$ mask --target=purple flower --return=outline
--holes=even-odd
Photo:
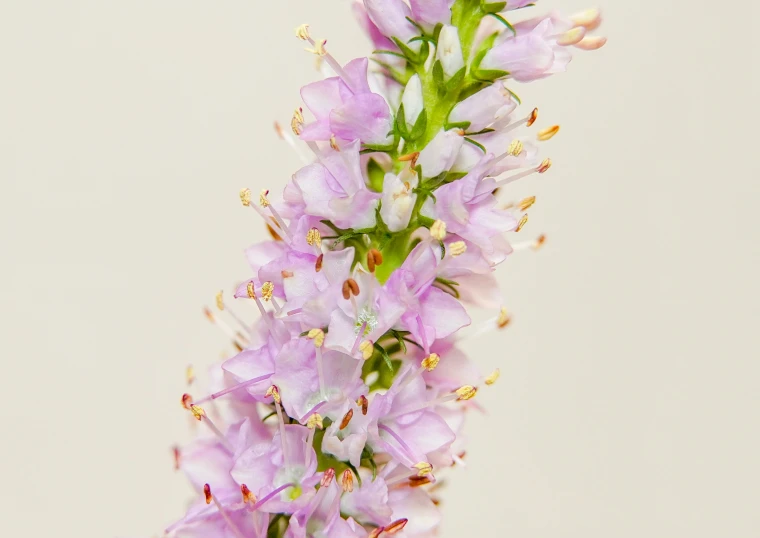
[[[330,220],[337,226],[344,228],[365,228],[375,225],[375,210],[380,196],[367,188],[361,168],[359,151],[360,145],[357,140],[346,145],[339,151],[334,151],[324,154],[319,162],[307,166],[296,172],[284,195],[285,200],[295,211]]]
[[[408,18],[411,18],[412,14],[406,3],[402,0],[364,0],[364,5],[369,16],[381,33],[388,37],[394,37],[399,39],[405,43],[415,36],[419,35],[419,31],[409,22]]]
[[[406,308],[398,324],[399,328],[410,332],[418,343],[427,351],[434,340],[447,337],[462,327],[470,324],[470,318],[460,303],[450,295],[432,285],[436,277],[437,257],[428,244],[423,242],[414,249],[400,268],[394,271],[385,285],[385,289],[399,300]]]
[[[410,0],[412,15],[414,20],[428,28],[433,28],[437,23],[449,24],[451,20],[451,10],[454,0]]]
[[[348,81],[336,76],[306,86],[300,91],[304,102],[315,117],[315,121],[302,126],[300,136],[303,140],[314,141],[328,141],[333,135],[340,139],[347,141],[359,140],[363,143],[377,145],[388,145],[393,138],[388,135],[392,129],[392,117],[384,98],[370,90],[367,78],[368,61],[365,57],[349,62],[343,69]]]

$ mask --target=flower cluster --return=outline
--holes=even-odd
[[[515,250],[540,246],[544,237],[511,245],[506,236],[524,228],[534,197],[510,205],[499,201],[497,190],[515,180],[548,171],[552,161],[539,155],[539,143],[557,134],[558,125],[531,132],[538,109],[517,112],[521,101],[510,87],[511,81],[528,82],[565,70],[573,49],[598,49],[606,40],[591,34],[601,22],[597,9],[569,17],[553,13],[511,23],[515,11],[532,5],[528,1],[442,0],[366,0],[355,4],[356,15],[375,46],[372,58],[357,58],[342,66],[303,25],[295,33],[320,60],[327,77],[300,90],[307,112],[298,107],[290,124],[294,135],[277,130],[305,161],[279,197],[240,191],[242,204],[260,214],[273,238],[246,249],[252,276],[237,287],[233,297],[253,304],[261,314],[254,325],[247,324],[217,295],[218,312],[206,311],[208,318],[226,332],[238,351],[213,370],[211,395],[197,399],[185,393],[181,404],[207,427],[207,436],[176,452],[177,462],[198,492],[197,502],[167,532],[179,537],[292,538],[407,536],[422,537],[435,535],[440,519],[434,492],[439,472],[463,461],[463,418],[480,386],[493,384],[499,371],[486,375],[457,347],[458,331],[471,323],[465,305],[492,308],[498,313],[488,326],[505,327],[510,318],[500,304],[493,269]]]

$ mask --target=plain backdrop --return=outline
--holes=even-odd
[[[760,535],[760,437],[758,307],[760,174],[757,162],[758,45],[753,35],[758,3],[673,0],[652,3],[601,0],[609,44],[597,53],[577,52],[568,72],[519,89],[527,107],[540,107],[539,127],[559,123],[563,129],[545,148],[555,163],[551,172],[511,188],[504,198],[538,195],[524,238],[547,233],[545,249],[516,255],[498,270],[505,302],[515,318],[508,330],[468,340],[465,345],[487,371],[500,366],[503,379],[478,397],[489,414],[470,416],[468,466],[450,473],[443,496],[444,536],[579,537],[755,537]],[[342,0],[0,0],[0,194],[2,311],[0,355],[0,536],[153,537],[183,512],[191,491],[182,476],[172,471],[171,445],[191,438],[187,415],[179,406],[186,364],[194,364],[200,377],[225,348],[224,338],[200,314],[217,291],[248,275],[242,248],[266,237],[260,222],[238,202],[239,187],[280,189],[300,164],[291,150],[274,135],[273,120],[287,124],[302,85],[317,78],[313,60],[291,31],[305,21],[342,62],[371,51]],[[571,13],[586,7],[585,0],[542,0],[536,10],[559,8]]]

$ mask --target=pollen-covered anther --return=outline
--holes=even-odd
[[[431,483],[430,477],[426,476],[421,477],[417,476],[413,476],[409,478],[409,486],[413,488],[423,486]]]
[[[190,409],[193,415],[196,419],[196,420],[201,421],[204,416],[206,415],[204,409],[201,407],[197,405],[191,405]]]
[[[245,503],[250,503],[255,504],[257,500],[254,494],[250,490],[246,484],[241,484],[240,490],[241,488],[242,501]]]
[[[384,532],[385,528],[386,527],[379,526],[381,527],[377,527],[371,531],[367,538],[377,538]]]
[[[440,220],[436,220],[430,227],[430,233],[433,238],[441,242],[446,236],[446,225],[444,221]]]
[[[542,129],[537,133],[537,140],[542,141],[546,141],[552,138],[558,133],[560,129],[560,125],[553,125],[553,126]]]
[[[213,497],[210,486],[209,484],[204,484],[203,490],[206,504],[211,504]]]
[[[307,333],[307,337],[313,341],[315,347],[320,348],[323,344],[325,339],[325,335],[324,331],[320,328],[313,328]]]
[[[410,162],[410,168],[414,168],[420,155],[420,152],[414,152],[412,153],[406,154],[399,157],[398,156],[398,160],[402,162]]]
[[[431,474],[433,470],[433,465],[425,461],[414,464],[413,466],[417,471],[417,477],[423,477]]]
[[[303,130],[303,126],[305,121],[302,111],[303,110],[299,108],[295,110],[293,116],[291,120],[291,128],[294,134],[297,136],[301,134]]]
[[[309,229],[306,235],[306,240],[308,245],[313,246],[317,246],[317,247],[321,246],[322,238],[320,231],[316,228],[313,227]]]
[[[194,367],[192,365],[188,365],[186,368],[185,374],[187,385],[190,385],[196,380]]]
[[[371,357],[374,352],[374,343],[370,340],[365,340],[360,343],[359,350],[361,351],[363,359],[367,360]]]
[[[334,134],[330,137],[329,143],[331,148],[335,151],[341,151],[336,138]]]
[[[536,239],[533,245],[533,250],[537,250],[543,246],[545,244],[546,240],[546,235],[544,234],[540,234]]]
[[[281,273],[282,278],[289,278],[294,276],[294,273],[291,271],[286,270],[282,270]]]
[[[528,222],[529,218],[527,214],[524,214],[521,218],[516,227],[514,231],[516,232],[520,232]]]
[[[500,376],[500,370],[497,368],[487,376],[484,381],[486,385],[492,385],[497,381]]]
[[[326,487],[331,484],[335,477],[335,472],[334,468],[328,468],[323,474],[320,483],[321,487]]]
[[[357,404],[360,408],[361,409],[362,415],[366,415],[368,411],[368,407],[369,403],[367,397],[363,395],[358,398],[357,403]]]
[[[248,188],[244,188],[239,191],[239,193],[240,199],[243,206],[250,206],[251,200],[251,190]]]
[[[538,108],[534,108],[531,112],[527,122],[526,121],[526,126],[531,127],[538,117]]]
[[[305,48],[306,51],[314,54],[318,56],[325,56],[327,53],[325,46],[327,42],[326,38],[313,43],[314,44],[313,48]]]
[[[507,150],[507,154],[515,157],[519,156],[522,152],[524,148],[523,142],[518,139],[514,139],[510,144]]]
[[[344,430],[349,424],[352,418],[354,413],[353,409],[349,409],[344,416],[339,426],[339,430]]]
[[[274,291],[274,285],[272,281],[267,281],[262,284],[261,290],[262,296],[265,301],[269,301],[272,299]]]
[[[260,205],[264,208],[270,207],[270,203],[267,197],[269,193],[269,189],[262,189],[260,192],[259,201]]]
[[[406,525],[409,519],[403,518],[394,521],[385,527],[385,534],[393,535],[401,531]]]
[[[350,299],[351,295],[358,296],[360,292],[360,289],[357,282],[352,278],[350,278],[343,282],[342,290],[342,294],[345,300]]]
[[[255,299],[256,295],[254,285],[252,281],[249,281],[246,287],[247,294],[250,299]]]
[[[586,29],[582,26],[578,26],[571,29],[560,35],[557,39],[557,44],[561,46],[567,46],[574,45],[581,41],[584,37],[586,33]]]
[[[550,158],[545,158],[540,164],[536,170],[537,170],[537,172],[542,174],[546,172],[552,166],[552,162]]]
[[[184,409],[190,410],[193,403],[193,399],[191,395],[187,393],[182,394],[181,403]]]
[[[457,257],[465,253],[467,249],[466,243],[463,241],[457,241],[448,245],[448,251],[452,257]]]
[[[279,388],[275,385],[271,385],[265,393],[265,397],[272,397],[275,403],[280,404],[281,402],[281,398]]]
[[[531,196],[526,198],[525,198],[519,202],[518,206],[519,210],[523,212],[525,211],[534,205],[536,201],[536,197],[535,196]]]
[[[436,353],[432,353],[422,360],[421,366],[425,368],[427,371],[432,372],[438,365],[440,360],[440,356]]]
[[[570,17],[573,24],[577,26],[583,26],[588,30],[592,30],[598,27],[601,22],[601,13],[599,9],[594,8],[590,8],[575,14]]]
[[[309,31],[309,24],[302,24],[295,28],[295,33],[296,37],[300,39],[305,41],[309,40],[310,36]]]
[[[354,488],[354,477],[352,472],[350,469],[346,469],[342,474],[341,483],[342,488],[344,492],[352,492]]]
[[[502,329],[509,325],[512,319],[506,308],[502,307],[497,318],[497,328]]]
[[[320,254],[317,258],[315,264],[315,270],[316,272],[320,272],[322,268],[323,264],[324,255]]]
[[[223,291],[220,291],[216,294],[215,299],[216,305],[219,311],[225,310],[224,309]]]
[[[464,385],[455,391],[458,396],[458,400],[469,400],[473,398],[477,393],[477,388],[470,385]]]
[[[307,424],[306,424],[309,429],[317,429],[315,428],[323,429],[323,417],[317,413],[312,413],[307,420]]]

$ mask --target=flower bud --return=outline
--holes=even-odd
[[[440,32],[436,54],[437,59],[441,62],[445,78],[449,79],[465,66],[457,28],[452,26],[444,26]]]

